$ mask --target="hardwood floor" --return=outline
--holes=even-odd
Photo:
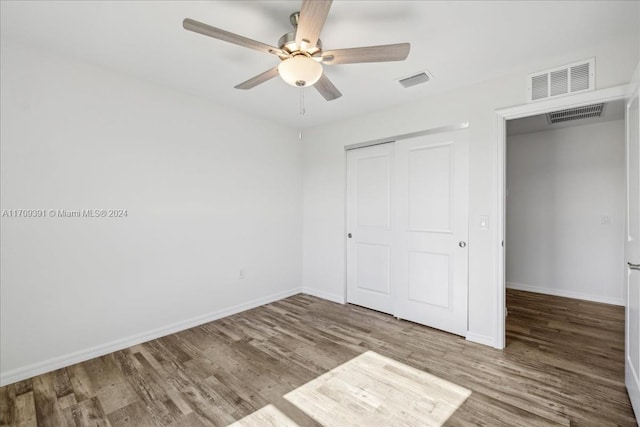
[[[66,368],[0,388],[0,421],[3,426],[60,425],[93,426],[191,426],[228,425],[262,409],[263,421],[281,414],[299,426],[316,426],[320,424],[283,396],[340,365],[370,350],[470,390],[471,394],[444,425],[528,426],[575,425],[602,426],[614,425],[631,426],[636,424],[624,385],[624,309],[620,307],[509,290],[508,294],[507,349],[500,351],[466,341],[462,338],[355,306],[341,305],[304,295],[299,295],[223,319]]]

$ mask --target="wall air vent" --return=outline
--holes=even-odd
[[[553,112],[547,114],[547,119],[550,124],[595,117],[599,117],[602,115],[604,107],[604,103],[595,104],[589,105]]]
[[[527,90],[528,102],[541,100],[559,97],[581,92],[594,90],[595,76],[595,57],[585,60],[530,74],[527,79]]]
[[[410,76],[399,79],[398,78],[398,82],[405,88],[411,87],[420,84],[430,81],[433,77],[431,74],[425,71],[426,72],[421,72]]]

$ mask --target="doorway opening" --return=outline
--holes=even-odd
[[[506,347],[517,341],[536,339],[547,344],[549,348],[567,348],[574,340],[584,353],[589,350],[583,345],[599,326],[598,317],[605,316],[612,322],[600,332],[611,340],[617,340],[614,346],[619,353],[624,346],[624,271],[621,266],[624,259],[625,215],[625,100],[615,100],[507,121],[505,196],[505,281],[507,290]],[[578,328],[579,319],[593,317]],[[622,354],[613,353],[611,359],[618,359],[623,360]]]
[[[507,280],[506,269],[506,230],[507,220],[506,216],[507,198],[507,126],[510,121],[515,124],[517,119],[529,118],[535,122],[535,116],[546,115],[550,113],[597,104],[608,104],[625,99],[626,91],[626,85],[577,95],[565,98],[529,104],[502,110],[496,111],[496,125],[498,140],[498,163],[497,186],[498,195],[496,240],[497,252],[496,275],[497,279],[496,294],[497,306],[495,324],[497,329],[495,347],[504,349],[506,342],[506,284]],[[612,214],[602,213],[597,215],[598,221],[607,221],[606,216],[611,221]],[[568,125],[564,125],[559,129],[553,129],[559,131]],[[615,111],[615,107],[609,110]],[[546,116],[543,120],[549,120]]]

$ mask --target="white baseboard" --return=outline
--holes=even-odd
[[[562,290],[551,288],[540,287],[510,282],[506,282],[506,287],[510,289],[525,291],[530,292],[550,295],[570,298],[615,305],[624,306],[624,299],[607,297],[588,294],[572,291]]]
[[[171,334],[257,307],[301,293],[301,288],[294,288],[224,309],[216,311],[159,328],[96,346],[57,357],[23,367],[0,373],[0,387],[19,381],[98,357],[136,345]]]
[[[316,289],[312,288],[304,287],[302,289],[302,293],[341,304],[345,304],[345,297]]]
[[[472,342],[492,347],[496,347],[496,343],[494,337],[475,333],[468,331],[467,330],[466,339],[466,340]]]
[[[628,357],[625,357],[625,383],[627,386],[627,391],[629,396],[629,400],[631,401],[633,410],[636,415],[636,421],[640,420],[640,405],[638,404],[640,401],[640,385],[637,380],[638,376],[634,367],[635,363]]]

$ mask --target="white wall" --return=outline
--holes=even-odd
[[[618,120],[554,130],[508,136],[507,143],[506,253],[506,286],[530,291],[624,305],[623,261],[625,200],[624,121]],[[602,224],[602,216],[610,217],[610,224]]]
[[[44,209],[123,208],[130,214],[124,219],[2,218],[0,246],[0,368],[2,381],[64,364],[248,306],[298,291],[301,277],[305,291],[336,300],[344,298],[344,223],[345,145],[451,124],[470,121],[470,229],[469,338],[491,344],[495,338],[495,233],[477,228],[478,215],[489,215],[493,228],[496,211],[496,144],[493,110],[525,103],[525,74],[509,76],[450,93],[304,131],[302,154],[297,132],[199,99],[86,64],[3,41],[0,52],[1,209]],[[637,60],[636,41],[625,38],[540,64],[536,70],[596,55],[598,89],[626,83]],[[238,281],[238,269],[246,268],[247,279]]]
[[[3,41],[1,49],[1,209],[128,209],[127,218],[1,218],[1,328],[0,357],[3,382],[113,349],[240,308],[298,292],[301,285],[302,208],[301,145],[296,131],[204,101],[103,69]],[[246,268],[246,279],[238,281],[239,269]]]
[[[526,71],[521,74],[508,76],[445,94],[426,97],[421,101],[396,107],[304,131],[304,178],[303,285],[306,291],[339,300],[344,298],[345,276],[345,157],[344,146],[462,122],[470,121],[469,242],[469,321],[467,338],[490,345],[497,344],[497,295],[496,260],[498,245],[495,232],[497,205],[497,142],[495,126],[495,110],[526,103]],[[551,58],[530,72],[596,56],[596,88],[601,89],[627,83],[638,59],[636,39],[622,39],[613,41],[562,57]],[[490,231],[479,230],[479,218],[482,214],[490,217]]]

